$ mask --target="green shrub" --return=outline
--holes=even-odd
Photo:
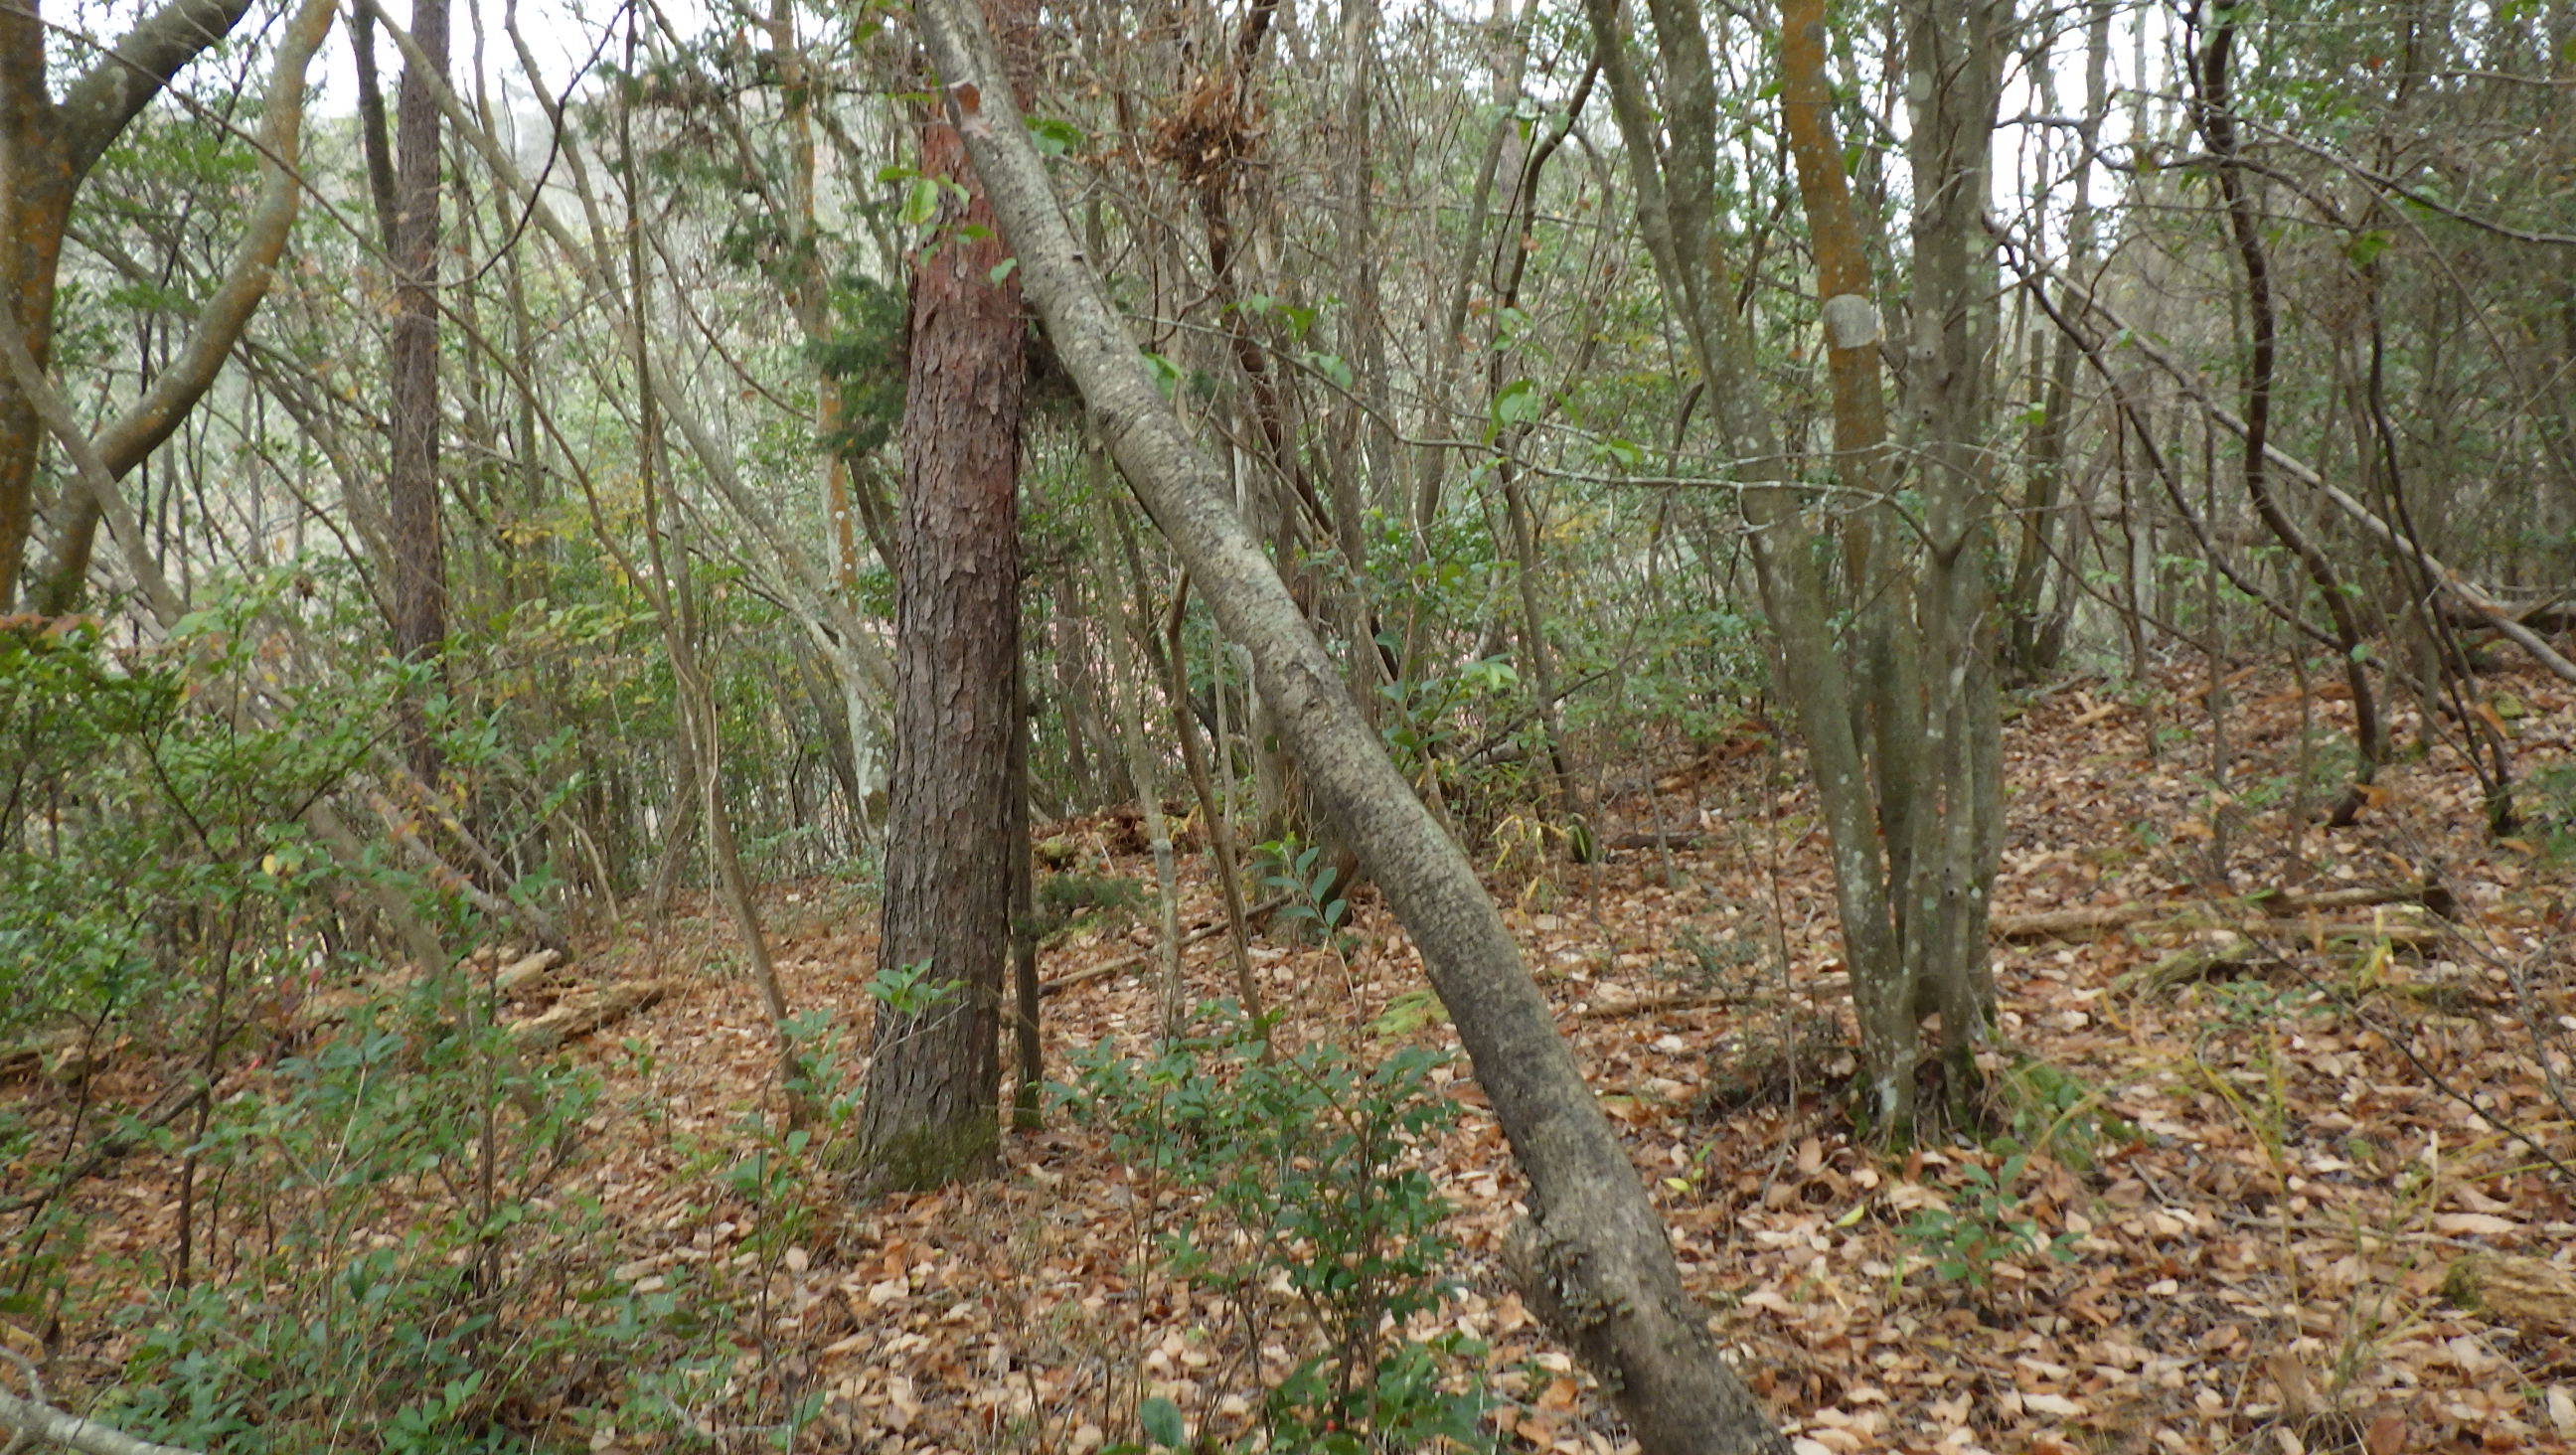
[[[2526,778],[2519,796],[2528,832],[2537,836],[2551,860],[2562,863],[2576,858],[2576,763],[2558,762],[2533,769]]]
[[[722,1265],[658,1268],[650,1281],[620,1270],[616,1231],[596,1197],[575,1189],[584,1123],[600,1108],[595,1079],[564,1065],[523,1062],[458,977],[438,977],[405,997],[362,1006],[329,1042],[280,1063],[261,1090],[226,1102],[195,1149],[208,1195],[197,1281],[172,1289],[167,1267],[133,1268],[134,1285],[155,1289],[120,1314],[138,1333],[111,1408],[114,1424],[157,1441],[251,1455],[378,1449],[422,1455],[578,1448],[595,1429],[670,1448],[707,1447],[709,1426],[798,1419],[739,1378],[745,1275]],[[725,1172],[720,1183],[756,1208],[760,1232],[746,1247],[764,1267],[801,1231],[802,1133]]]
[[[1919,1210],[1901,1232],[1939,1277],[1982,1292],[1990,1283],[1995,1264],[2027,1254],[2043,1254],[2062,1262],[2075,1260],[2072,1235],[2044,1238],[2034,1220],[2022,1214],[2017,1187],[2029,1163],[2026,1153],[2006,1157],[1994,1171],[1972,1161],[1961,1168],[1960,1181],[1944,1205]]]
[[[1146,903],[1147,891],[1139,879],[1111,874],[1098,875],[1069,871],[1045,875],[1036,882],[1030,927],[1042,940],[1086,923],[1102,923],[1133,912]]]
[[[1441,1229],[1449,1208],[1415,1158],[1415,1146],[1454,1123],[1455,1108],[1430,1077],[1442,1058],[1408,1047],[1369,1065],[1329,1043],[1282,1053],[1269,1043],[1269,1027],[1222,1003],[1200,1011],[1213,1033],[1164,1043],[1149,1057],[1125,1057],[1107,1042],[1073,1058],[1074,1082],[1055,1091],[1078,1121],[1107,1128],[1112,1149],[1141,1173],[1174,1181],[1197,1196],[1157,1240],[1169,1272],[1222,1294],[1250,1347],[1277,1340],[1307,1351],[1290,1373],[1265,1393],[1257,1449],[1339,1455],[1490,1444],[1478,1427],[1487,1402],[1477,1375],[1482,1347],[1454,1333],[1419,1341],[1403,1333],[1409,1318],[1438,1309],[1451,1292],[1440,1272],[1455,1249]],[[1175,1444],[1156,1407],[1139,1413],[1157,1444]]]

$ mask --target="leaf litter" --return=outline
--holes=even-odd
[[[2148,693],[2070,682],[2027,701],[2006,730],[2007,827],[1997,917],[2138,905],[2146,911],[2103,932],[1997,941],[2001,1025],[1986,1125],[1896,1153],[1853,1142],[1835,1094],[1849,1018],[1821,830],[1793,758],[1761,739],[1664,746],[1678,770],[1606,794],[1602,864],[1515,862],[1491,884],[1567,1036],[1665,1216],[1686,1280],[1801,1454],[2509,1451],[2576,1450],[2576,1113],[2569,1108],[2571,865],[2535,793],[2521,834],[2489,840],[2476,784],[2437,728],[2428,753],[2384,771],[2355,826],[2324,825],[2334,784],[2297,793],[2302,713],[2284,684],[2252,681],[2229,716],[2227,782],[2215,783],[2197,685],[2177,677]],[[688,905],[662,933],[592,946],[545,979],[665,989],[565,1049],[606,1083],[578,1184],[611,1210],[621,1278],[648,1292],[685,1265],[728,1260],[766,1282],[738,1376],[820,1396],[801,1447],[898,1452],[1089,1451],[1136,1436],[1139,1402],[1161,1397],[1217,1437],[1246,1430],[1296,1352],[1232,1337],[1221,1298],[1165,1275],[1151,1243],[1178,1194],[1121,1168],[1098,1134],[1064,1122],[1006,1134],[999,1178],[855,1207],[815,1178],[810,1240],[751,1261],[756,1214],[720,1177],[747,1115],[778,1113],[774,1042],[719,916]],[[1504,1285],[1497,1253],[1521,1184],[1461,1057],[1449,1071],[1462,1119],[1421,1156],[1453,1206],[1461,1291],[1436,1317],[1484,1343],[1506,1448],[1588,1455],[1634,1450],[1603,1400]],[[1295,1034],[1455,1049],[1410,944],[1364,887],[1354,895],[1346,978],[1328,947],[1257,938],[1255,971]],[[79,1305],[62,1310],[62,1355],[109,1373],[131,1335],[108,1317],[132,1293],[106,1271],[170,1237],[175,1159],[132,1155],[72,1190],[93,1223]],[[1132,959],[1047,1001],[1049,1062],[1105,1037],[1141,1049],[1160,1022],[1143,919],[1106,914],[1063,935],[1044,955],[1050,979]],[[768,890],[776,957],[795,1006],[865,1026],[874,914],[846,884],[811,880]],[[2545,678],[2515,674],[2514,748],[2526,768],[2576,761],[2576,703]],[[2402,904],[2267,916],[2244,896],[2431,882],[2447,890],[2447,919]],[[1146,879],[1140,849],[1112,813],[1043,831],[1099,871]],[[1233,983],[1222,936],[1201,936],[1184,956],[1193,991],[1214,999]],[[1185,861],[1184,929],[1223,923],[1202,846]],[[157,1078],[111,1064],[94,1094],[144,1106]],[[2334,731],[2349,705],[2311,700],[2311,731]]]

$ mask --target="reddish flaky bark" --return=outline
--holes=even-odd
[[[1008,945],[1013,825],[1011,743],[1021,724],[1014,699],[1019,626],[1016,491],[1026,332],[1018,284],[1002,267],[1009,255],[958,133],[935,114],[922,131],[920,172],[942,186],[941,223],[914,257],[899,529],[893,771],[890,785],[881,965],[896,972],[918,970],[928,1003],[880,1006],[859,1140],[870,1184],[883,1189],[931,1187],[988,1168],[998,1141],[998,1022]],[[998,0],[994,15],[1005,35],[1024,39],[1035,19],[1030,0]]]

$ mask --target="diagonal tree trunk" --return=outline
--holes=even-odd
[[[93,444],[111,477],[121,480],[172,435],[211,386],[270,287],[293,226],[304,185],[299,170],[306,69],[333,21],[329,6],[306,3],[289,26],[273,72],[261,134],[264,180],[258,205],[243,226],[241,239],[221,281],[199,306],[186,342],[167,358],[136,401],[94,437]],[[83,492],[68,502],[53,548],[53,562],[42,585],[29,585],[40,612],[68,613],[77,603],[91,560],[102,509],[95,495]]]
[[[1530,1212],[1511,1237],[1510,1257],[1525,1298],[1598,1373],[1649,1455],[1786,1452],[1787,1446],[1707,1333],[1707,1315],[1684,1292],[1668,1240],[1623,1145],[1593,1099],[1500,917],[1468,862],[1413,793],[1349,696],[1339,671],[1226,497],[1224,473],[1187,438],[1076,243],[978,22],[961,0],[921,0],[915,9],[953,111],[1020,266],[1017,273],[1112,454],[1206,596],[1227,636],[1249,650],[1263,694],[1312,781],[1317,801],[1353,847],[1416,942],[1530,1184]]]

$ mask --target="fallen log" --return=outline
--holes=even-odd
[[[1672,833],[1635,832],[1612,837],[1605,846],[1612,850],[1642,850],[1664,848],[1683,851],[1724,847],[1725,841],[1721,836],[1689,833]]]
[[[1076,986],[1125,973],[1145,964],[1157,952],[1148,950],[1041,982],[1039,990],[1040,997],[1050,997]],[[1226,922],[1221,919],[1210,924],[1199,926],[1183,936],[1180,946],[1184,949],[1226,932]],[[1287,895],[1279,895],[1248,908],[1245,915],[1247,929],[1287,903]]]
[[[522,957],[497,972],[494,978],[494,987],[502,995],[512,995],[539,982],[565,962],[565,954],[548,947]]]
[[[72,1414],[38,1400],[22,1399],[0,1390],[0,1428],[15,1432],[7,1444],[16,1447],[20,1435],[89,1455],[199,1455],[188,1448],[163,1445],[136,1438],[113,1428]]]
[[[2448,1302],[2526,1331],[2562,1335],[2576,1331],[2576,1273],[2541,1259],[2480,1250],[2462,1257],[2447,1273],[2439,1291]]]
[[[1615,1001],[1590,1001],[1574,1014],[1583,1019],[1614,1018],[1674,1010],[1697,1009],[1721,1005],[1736,997],[1722,992],[1702,990],[1656,994]]]
[[[2253,934],[2223,933],[2213,940],[2175,950],[2147,966],[2134,968],[2114,978],[2113,988],[2159,992],[2202,981],[2237,978],[2279,962],[2273,944]],[[2295,936],[2321,952],[2330,948],[2367,954],[2379,949],[2422,951],[2440,942],[2446,932],[2437,926],[2410,918],[2392,922],[2355,922],[2291,924],[2273,920],[2285,943]]]
[[[522,1051],[543,1053],[617,1022],[660,1001],[670,993],[673,985],[664,979],[618,983],[584,1000],[563,1002],[540,1015],[508,1026],[511,1041]]]
[[[2447,919],[2456,906],[2448,890],[2436,882],[2412,885],[2366,886],[2309,893],[2276,890],[2223,899],[2174,899],[1996,917],[1991,927],[1994,939],[2009,942],[2049,939],[2086,939],[2142,923],[2199,914],[2216,919],[2278,918],[2395,903],[2415,903]]]

